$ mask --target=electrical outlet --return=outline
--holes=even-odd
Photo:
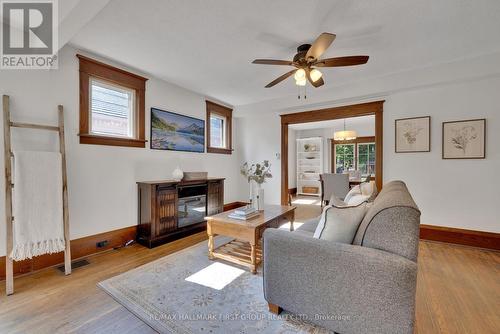
[[[96,247],[98,248],[102,248],[108,245],[109,241],[108,243],[108,240],[102,240],[104,241],[100,241],[96,243]]]

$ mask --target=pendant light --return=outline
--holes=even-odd
[[[334,140],[339,141],[345,141],[354,140],[357,138],[357,134],[356,131],[348,130],[346,130],[346,121],[344,118],[344,126],[343,131],[338,131],[334,132]]]

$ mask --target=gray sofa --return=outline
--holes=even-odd
[[[263,272],[264,294],[271,311],[279,312],[282,308],[293,314],[299,315],[318,325],[339,333],[384,333],[413,334],[415,302],[420,212],[403,181],[394,181],[385,185],[366,214],[356,233],[353,244],[343,244],[312,238],[319,218],[307,222],[294,232],[277,229],[266,229],[263,238]]]

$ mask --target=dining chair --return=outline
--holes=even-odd
[[[349,178],[351,179],[360,180],[362,175],[361,176],[361,171],[357,170],[352,170],[354,171],[349,171]]]
[[[340,199],[344,199],[346,195],[349,191],[349,174],[343,174],[325,173],[320,175],[321,189],[321,206],[327,203],[330,199],[333,194]]]

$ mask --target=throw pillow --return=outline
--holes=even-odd
[[[332,207],[332,205],[328,205],[324,207],[321,215],[317,226],[322,226],[324,226],[326,217],[326,213],[328,209]],[[316,228],[315,232],[314,237],[316,237],[316,231],[318,231],[318,227],[317,227]]]
[[[360,194],[356,194],[352,196],[346,204],[348,205],[346,206],[356,206],[364,202],[366,202],[369,200],[370,196]]]
[[[331,206],[342,207],[347,206],[347,203],[342,200],[333,194],[332,194],[328,203]]]
[[[357,195],[361,195],[361,189],[359,185],[357,185],[350,189],[346,196],[345,195],[344,202],[348,203],[352,196]]]
[[[364,202],[357,206],[337,207],[333,206],[329,207],[325,207],[321,218],[314,234],[314,238],[342,243],[351,244],[358,228],[366,213],[368,206],[366,202]]]
[[[363,196],[368,196],[368,202],[372,202],[376,197],[378,193],[376,185],[374,181],[371,181],[367,182],[363,182],[360,186],[360,190]]]

